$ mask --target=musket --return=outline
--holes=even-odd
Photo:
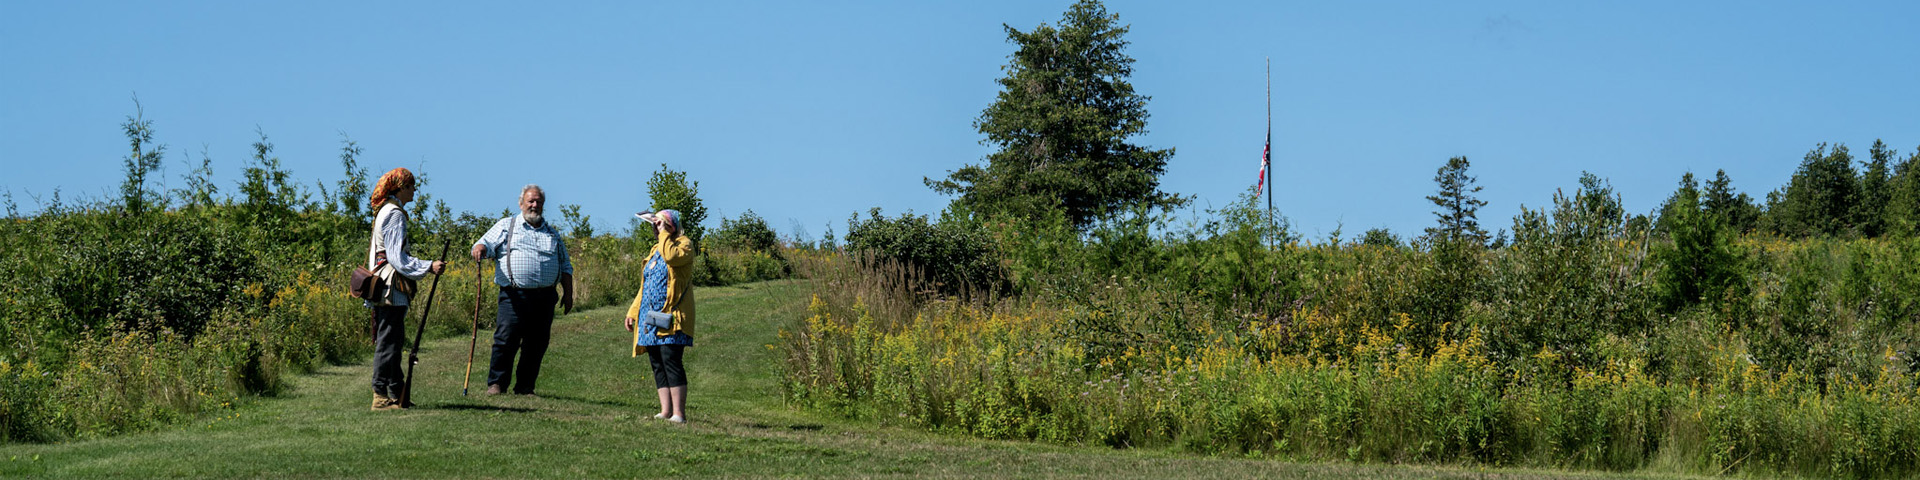
[[[463,381],[462,397],[467,396],[470,386],[472,366],[477,348],[477,334],[480,312],[482,305],[481,300],[484,290],[481,271],[482,262],[476,259],[476,294],[472,328],[472,337],[470,341],[470,350],[466,370],[466,375]]]
[[[410,354],[407,374],[402,386],[400,402],[403,407],[411,407],[410,397],[411,389],[413,383],[414,366],[419,362],[418,355],[425,326],[430,314],[440,275],[435,273],[434,279],[430,286],[427,302],[418,321],[419,325],[413,343],[412,353]],[[449,238],[443,243],[443,247],[438,258],[445,258],[452,242]]]

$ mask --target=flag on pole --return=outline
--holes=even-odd
[[[1268,176],[1268,170],[1270,166],[1270,137],[1267,144],[1263,147],[1263,151],[1261,161],[1261,165],[1259,173],[1259,179],[1256,185],[1255,195],[1253,198],[1257,200],[1265,186],[1264,183]]]

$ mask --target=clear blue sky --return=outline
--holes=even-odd
[[[259,127],[303,184],[337,181],[341,131],[360,143],[371,170],[410,166],[430,176],[428,192],[457,211],[500,212],[525,182],[546,185],[552,204],[580,204],[601,229],[624,229],[630,213],[647,205],[644,180],[663,163],[696,179],[714,218],[754,210],[787,236],[799,225],[811,239],[869,207],[937,214],[949,201],[921,184],[989,153],[970,123],[992,100],[1008,53],[1002,23],[1022,29],[1058,21],[1069,0],[932,2],[91,2],[3,2],[0,9],[0,186],[27,210],[58,187],[64,196],[114,197],[128,146],[119,130],[137,94],[167,151],[165,182],[173,188],[205,147],[224,193],[231,193]],[[1342,224],[1347,238],[1382,225],[1405,237],[1433,223],[1428,196],[1435,170],[1450,156],[1469,156],[1488,204],[1480,214],[1489,230],[1509,227],[1521,204],[1539,207],[1586,170],[1610,179],[1633,212],[1648,212],[1672,191],[1681,173],[1727,169],[1737,188],[1758,198],[1785,182],[1805,152],[1820,142],[1845,142],[1861,156],[1877,137],[1907,154],[1920,142],[1920,2],[1156,2],[1112,1],[1106,5],[1128,25],[1137,91],[1152,97],[1146,146],[1175,148],[1162,189],[1197,196],[1199,207],[1222,206],[1253,184],[1266,123],[1262,59],[1272,57],[1277,205],[1303,235],[1320,239]]]

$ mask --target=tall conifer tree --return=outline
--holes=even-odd
[[[1185,198],[1158,190],[1159,180],[1175,150],[1155,149],[1129,142],[1133,137],[1146,133],[1148,96],[1137,94],[1129,81],[1135,61],[1125,53],[1127,28],[1097,0],[1083,0],[1075,3],[1055,26],[1043,24],[1025,32],[1003,25],[1010,42],[1018,47],[999,82],[1002,88],[996,99],[975,121],[975,126],[986,138],[982,143],[997,147],[984,165],[967,165],[941,180],[925,179],[924,183],[941,194],[956,195],[955,205],[976,214],[1007,214],[1037,219],[1054,211],[1062,212],[1075,228],[1084,229],[1099,218],[1135,207],[1170,208],[1184,204]]]

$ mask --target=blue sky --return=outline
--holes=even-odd
[[[1058,20],[1070,1],[932,2],[0,2],[0,186],[28,211],[59,187],[63,198],[115,196],[127,145],[119,130],[137,94],[167,151],[165,182],[173,188],[205,149],[224,192],[231,193],[259,128],[303,184],[338,181],[342,131],[366,149],[362,162],[377,172],[403,165],[430,176],[427,192],[457,211],[496,212],[510,207],[520,184],[541,183],[554,204],[580,204],[601,229],[624,229],[630,213],[646,205],[645,179],[663,163],[696,179],[713,218],[754,210],[783,234],[815,238],[867,208],[937,214],[949,201],[921,184],[988,154],[971,122],[993,100],[1010,46],[1000,25],[1024,29]],[[1820,142],[1846,143],[1861,156],[1876,138],[1907,154],[1920,145],[1920,2],[1157,2],[1111,1],[1106,6],[1129,26],[1137,92],[1152,96],[1146,146],[1177,148],[1161,188],[1195,197],[1200,208],[1224,206],[1254,183],[1266,123],[1263,59],[1272,57],[1277,207],[1309,238],[1386,226],[1404,237],[1430,225],[1434,171],[1451,156],[1468,156],[1483,188],[1481,220],[1491,230],[1508,227],[1522,204],[1538,208],[1587,170],[1611,180],[1632,212],[1649,212],[1672,191],[1681,173],[1727,170],[1737,188],[1758,198],[1785,183],[1805,152]]]

